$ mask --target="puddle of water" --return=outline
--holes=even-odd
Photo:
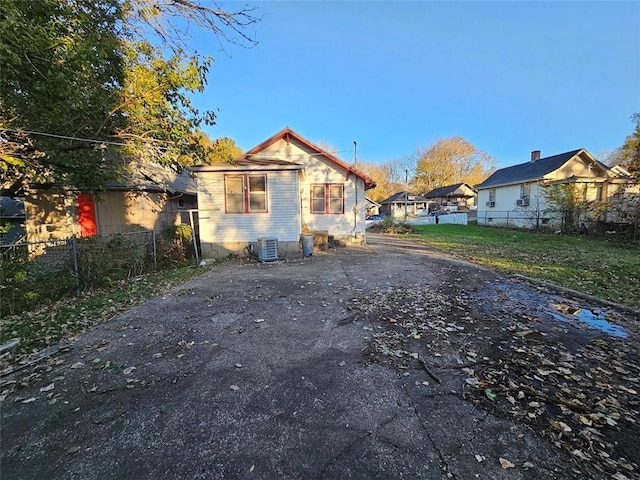
[[[569,318],[574,318],[581,322],[586,324],[591,327],[610,335],[622,338],[626,338],[628,336],[623,327],[609,322],[604,318],[603,314],[598,315],[587,309],[579,309],[562,305],[557,305],[554,307],[558,310],[568,314]],[[567,321],[567,317],[563,316],[558,313],[552,312],[552,316],[558,320],[565,322]]]

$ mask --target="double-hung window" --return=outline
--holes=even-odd
[[[313,184],[311,187],[311,212],[315,214],[322,214],[326,213],[331,214],[344,214],[344,185],[340,184]]]
[[[241,174],[239,175],[225,175],[225,189],[226,213],[263,213],[267,212],[267,180],[266,175],[259,175]]]

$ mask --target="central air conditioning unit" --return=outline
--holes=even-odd
[[[518,199],[516,202],[517,206],[528,206],[529,204],[529,203],[528,199],[522,198],[523,199]]]
[[[486,206],[489,207],[495,207],[495,202],[493,201],[488,201],[487,203],[486,201]]]
[[[278,242],[277,238],[258,238],[257,241],[258,257],[260,261],[271,261],[278,260]]]

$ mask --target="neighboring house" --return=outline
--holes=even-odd
[[[20,197],[0,196],[0,245],[7,245],[15,243],[25,239],[26,235],[25,224],[25,217],[24,198]]]
[[[555,228],[560,225],[561,219],[559,214],[551,214],[544,189],[553,184],[573,184],[579,186],[584,201],[605,202],[616,196],[630,183],[629,177],[620,170],[610,168],[598,161],[584,148],[540,159],[540,151],[533,151],[529,162],[508,167],[498,170],[483,182],[475,187],[478,192],[478,207],[477,216],[478,224],[532,228],[543,226]]]
[[[50,185],[32,185],[25,188],[25,205],[27,240],[31,242],[53,239],[64,239],[74,236],[87,237],[106,234],[124,233],[145,230],[160,230],[166,226],[174,224],[189,223],[189,210],[197,209],[197,202],[195,182],[187,172],[179,174],[158,165],[148,164],[131,164],[129,173],[119,181],[108,181],[104,191],[97,194],[82,192],[69,188],[62,188]]]
[[[366,209],[366,213],[365,211],[366,216],[372,215],[376,215],[380,214],[380,210],[381,204],[378,203],[368,197],[365,197]]]
[[[434,189],[424,195],[425,198],[431,201],[441,209],[456,210],[467,210],[468,208],[476,205],[476,192],[471,186],[466,183],[459,183]]]
[[[393,217],[398,218],[410,215],[417,215],[425,210],[427,210],[430,202],[423,196],[410,193],[405,191],[401,191],[389,197],[381,202],[380,214]]]
[[[259,238],[278,239],[278,254],[297,253],[302,232],[320,232],[336,241],[347,243],[363,243],[365,236],[365,191],[376,186],[374,181],[348,164],[317,146],[287,127],[243,155],[232,164],[203,165],[191,168],[197,176],[200,240],[203,258],[219,258],[232,253],[243,254],[246,248],[254,248]]]

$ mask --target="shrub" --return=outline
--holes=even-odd
[[[123,235],[118,235],[110,237],[94,237],[78,240],[79,277],[82,288],[96,288],[108,285],[120,280],[126,279],[143,273],[145,264],[145,253],[141,245],[134,240]]]

